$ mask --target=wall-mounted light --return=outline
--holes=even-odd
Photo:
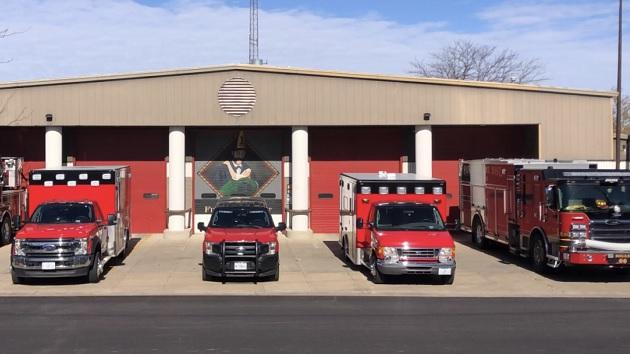
[[[431,113],[424,113],[424,116],[423,117],[425,121],[429,121],[431,117]]]
[[[45,115],[46,122],[52,122],[53,120],[53,115],[49,113]]]

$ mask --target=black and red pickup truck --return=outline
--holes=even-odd
[[[229,277],[250,277],[255,280],[264,279],[277,281],[279,277],[279,246],[276,232],[286,230],[286,225],[282,222],[275,226],[271,216],[264,200],[255,198],[228,198],[218,202],[213,210],[208,226],[201,222],[198,226],[199,230],[204,231],[205,235],[202,247],[203,259],[202,279],[205,281],[215,279],[225,280]]]

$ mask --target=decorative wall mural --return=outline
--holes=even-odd
[[[279,175],[279,171],[271,164],[267,161],[264,161],[252,146],[247,143],[244,131],[239,131],[231,142],[221,150],[217,156],[212,160],[207,162],[197,173],[219,197],[240,196],[259,196],[262,191]]]

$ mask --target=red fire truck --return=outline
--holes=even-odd
[[[371,174],[341,174],[339,183],[340,193],[340,227],[339,242],[345,256],[352,264],[365,266],[369,269],[375,283],[386,283],[390,276],[407,274],[420,275],[433,275],[446,284],[452,284],[455,276],[455,244],[445,225],[442,215],[446,215],[447,204],[446,185],[445,181],[437,179],[421,179],[414,174],[369,173]]]
[[[21,230],[16,234],[11,253],[12,279],[14,283],[20,283],[25,278],[64,277],[85,277],[87,281],[96,283],[100,280],[106,263],[111,259],[121,262],[127,254],[130,225],[130,168],[125,166],[114,166],[110,167],[66,167],[55,169],[32,170],[29,175],[29,219]]]
[[[630,184],[630,171],[610,170],[597,170],[596,165],[583,161],[561,161],[484,159],[462,162],[460,170],[461,186],[460,200],[462,228],[472,232],[473,243],[483,249],[489,240],[508,245],[511,252],[531,258],[534,270],[540,272],[561,266],[586,265],[612,267],[624,267],[630,264]]]
[[[21,227],[26,213],[26,190],[22,182],[22,158],[12,157],[2,157],[0,160],[0,245],[2,245],[10,243],[15,231]]]

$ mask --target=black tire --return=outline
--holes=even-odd
[[[549,268],[547,264],[546,250],[543,238],[539,235],[535,235],[533,240],[530,252],[532,266],[535,271],[540,274],[544,274],[548,272]]]
[[[446,285],[451,285],[454,283],[455,277],[455,271],[453,271],[451,275],[441,275],[439,279],[441,284]]]
[[[11,242],[12,234],[12,226],[9,218],[5,216],[2,221],[2,223],[0,226],[0,245],[3,245],[8,244]]]
[[[384,274],[379,271],[377,266],[376,263],[376,255],[372,255],[371,267],[372,280],[374,284],[386,284],[388,281],[388,277]]]
[[[204,281],[204,282],[212,280],[212,279],[207,273],[203,267],[202,268],[202,281]]]
[[[473,223],[473,227],[471,235],[473,245],[480,249],[484,249],[487,248],[488,242],[488,241],[485,237],[485,230],[483,224],[479,219],[475,219],[475,222]]]
[[[119,255],[114,258],[114,265],[122,265],[128,254],[129,250],[129,234],[128,230],[125,230],[124,243],[124,247],[122,251]]]
[[[276,266],[276,270],[275,272],[270,278],[271,281],[279,281],[280,273],[279,262]]]
[[[95,253],[95,256],[87,276],[87,281],[90,283],[98,283],[100,280],[102,274],[101,273],[99,265],[102,260],[102,256],[100,250],[101,249],[97,249]]]
[[[24,281],[25,280],[21,277],[17,276],[15,271],[13,269],[11,272],[12,283],[15,284],[22,284]]]
[[[342,252],[343,260],[346,264],[350,265],[352,263],[348,255],[348,250],[349,252],[347,239],[344,235],[344,237],[342,240]]]

